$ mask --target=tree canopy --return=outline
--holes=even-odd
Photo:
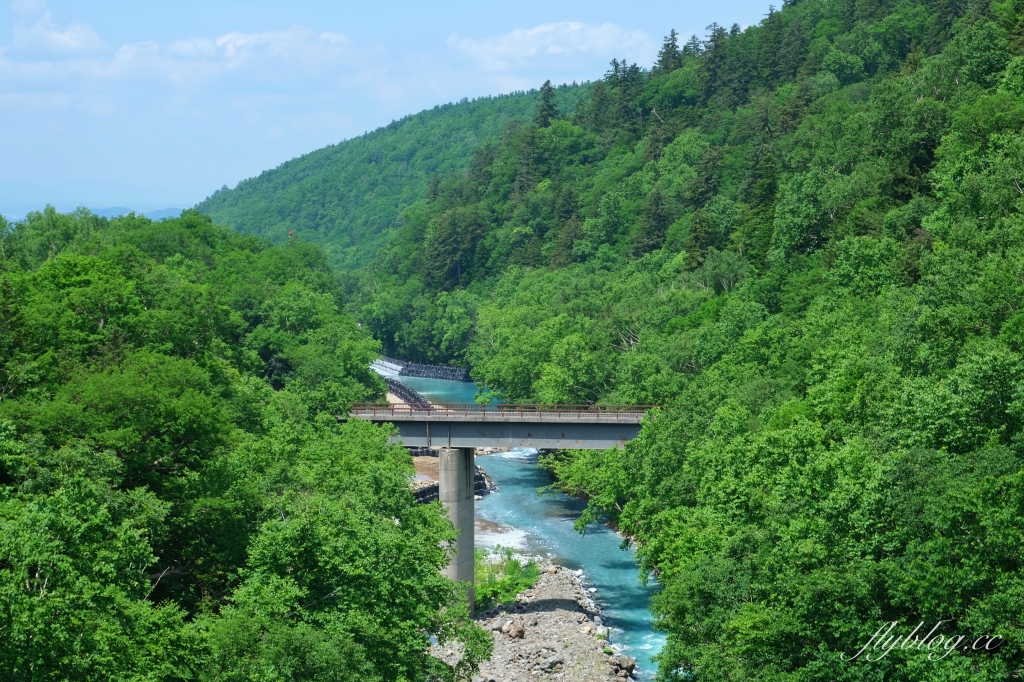
[[[705,38],[679,45],[671,32],[651,70],[617,59],[564,119],[514,121],[500,139],[479,148],[466,169],[442,175],[430,201],[419,200],[404,210],[405,223],[367,267],[342,275],[351,310],[396,357],[468,365],[481,385],[510,401],[658,404],[638,439],[621,451],[558,453],[546,460],[560,487],[590,501],[579,527],[609,519],[637,546],[642,578],[654,572],[664,587],[653,606],[658,626],[669,634],[659,673],[663,680],[1004,680],[1018,675],[1024,660],[1024,570],[1019,549],[1024,543],[1024,202],[1024,37],[1020,2],[929,3],[804,0],[771,12],[755,27],[711,25]],[[958,650],[939,660],[903,648],[876,662],[846,661],[887,621],[913,626],[943,621],[943,635],[1000,635],[1007,642],[995,656]]]
[[[423,195],[435,174],[461,170],[483,142],[500,137],[511,119],[529,116],[534,108],[535,91],[461,101],[439,106],[403,118],[364,135],[306,154],[241,182],[235,188],[222,187],[196,207],[222,225],[283,244],[293,231],[300,239],[321,245],[331,266],[348,269],[365,265],[403,223],[402,210]],[[551,90],[558,107],[565,111],[587,87],[561,86]]]
[[[321,249],[297,241],[281,247],[216,226],[195,211],[158,223],[133,215],[109,221],[82,210],[64,216],[49,208],[2,230],[0,275],[0,677],[6,680],[452,680],[466,676],[490,649],[489,636],[470,622],[453,583],[439,574],[454,532],[438,505],[416,505],[410,492],[411,460],[403,449],[386,444],[388,432],[364,422],[337,423],[351,402],[381,396],[383,385],[367,368],[380,346],[341,309],[343,298]],[[463,641],[467,654],[458,670],[428,655],[429,638]]]

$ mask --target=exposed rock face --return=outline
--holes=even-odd
[[[542,574],[533,587],[519,594],[516,603],[481,613],[477,617],[478,623],[493,634],[495,645],[491,660],[483,664],[475,682],[513,682],[543,680],[558,680],[564,682],[605,682],[630,680],[636,661],[612,650],[608,638],[613,633],[602,622],[592,596],[582,585],[582,574],[554,566],[542,567]],[[456,660],[459,654],[455,649],[437,649],[434,654],[450,661]],[[597,632],[605,632],[605,638],[598,637]]]

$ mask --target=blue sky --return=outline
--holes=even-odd
[[[349,2],[179,0],[175,2],[16,0],[0,10],[0,212],[13,217],[50,203],[64,211],[83,204],[91,207],[126,206],[140,210],[193,205],[224,184],[231,185],[305,152],[358,135],[405,115],[449,101],[536,87],[549,78],[555,83],[599,78],[613,56],[650,66],[664,35],[673,27],[684,37],[703,33],[709,22],[755,24],[767,11],[767,3],[739,0],[628,3],[621,0],[484,2]]]

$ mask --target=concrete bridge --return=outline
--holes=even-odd
[[[650,406],[504,404],[499,405],[355,404],[349,417],[380,423],[393,423],[399,431],[391,440],[409,447],[439,447],[439,496],[459,534],[451,562],[444,573],[457,582],[468,582],[470,586],[470,607],[472,611],[474,572],[474,457],[476,447],[520,447],[558,449],[606,449],[622,446],[639,433],[641,420]]]

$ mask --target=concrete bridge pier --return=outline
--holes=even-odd
[[[455,553],[450,563],[444,570],[444,575],[458,582],[467,582],[470,586],[469,597],[470,613],[473,613],[474,595],[474,511],[475,448],[439,448],[439,500],[447,508],[449,517],[459,534],[455,542]]]

